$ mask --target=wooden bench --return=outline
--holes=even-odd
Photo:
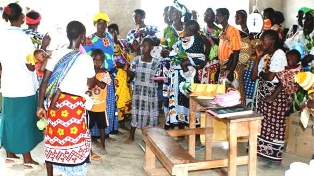
[[[197,161],[177,142],[163,129],[158,127],[151,127],[153,128],[148,128],[143,131],[143,139],[146,145],[145,150],[145,159],[144,170],[150,175],[161,175],[169,173],[172,175],[181,176],[188,176],[189,167],[192,167],[198,165]],[[156,167],[156,157],[165,168]]]

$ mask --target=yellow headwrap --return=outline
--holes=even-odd
[[[93,20],[93,24],[94,24],[99,20],[101,19],[102,20],[106,21],[108,24],[110,21],[110,20],[107,14],[103,12],[98,12],[100,13],[95,14]]]
[[[28,54],[26,58],[27,63],[33,65],[34,65],[39,62],[35,57],[34,54],[34,52],[32,52]]]
[[[314,74],[310,72],[300,72],[296,75],[295,76],[295,82],[299,84],[303,89],[307,91],[311,89],[313,89],[314,81]]]

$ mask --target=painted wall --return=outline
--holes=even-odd
[[[111,23],[115,23],[119,25],[120,34],[119,38],[125,38],[127,33],[130,29],[134,29],[135,25],[132,18],[133,11],[136,9],[141,8],[141,0],[99,0],[100,5],[99,6],[100,11],[107,13],[110,19]]]

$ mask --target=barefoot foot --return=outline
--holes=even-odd
[[[129,138],[123,143],[130,144],[134,141],[134,138]]]

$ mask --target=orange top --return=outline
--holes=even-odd
[[[235,49],[236,50],[240,50],[241,46],[241,37],[238,30],[234,27],[229,25],[226,28],[226,30],[221,32],[219,36],[219,42],[218,53],[218,57],[220,61],[224,61],[228,59]]]
[[[91,91],[92,91],[92,97],[94,104],[91,110],[93,112],[105,112],[107,107],[106,101],[107,97],[107,84],[106,87],[103,89],[102,89],[96,85]],[[96,79],[101,80],[104,75],[103,73],[97,73],[96,75]]]

